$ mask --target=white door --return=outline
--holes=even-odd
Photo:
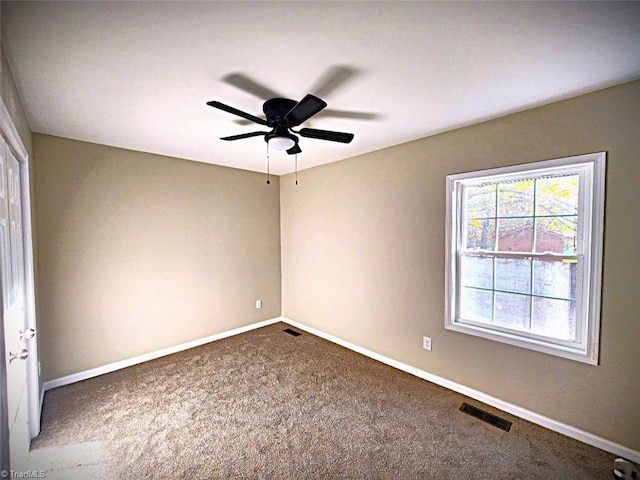
[[[0,150],[0,266],[2,271],[0,275],[2,299],[2,315],[5,343],[9,440],[11,468],[15,470],[26,470],[30,439],[28,420],[27,358],[30,353],[30,340],[36,332],[26,329],[25,300],[25,269],[23,245],[23,229],[20,166],[3,141]]]

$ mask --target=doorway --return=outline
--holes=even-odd
[[[2,322],[0,348],[2,355],[2,381],[0,385],[2,404],[2,435],[0,442],[2,470],[26,471],[30,440],[40,432],[40,389],[35,317],[34,272],[33,251],[31,231],[31,217],[28,155],[2,100],[0,104],[0,218],[0,304],[2,308]]]

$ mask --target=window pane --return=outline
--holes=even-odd
[[[495,250],[495,239],[496,221],[492,219],[475,219],[473,220],[469,220],[466,225],[466,231],[465,248],[470,249],[491,250]]]
[[[576,299],[576,281],[577,264],[575,261],[555,260],[534,260],[534,278],[533,293],[536,295],[548,296],[566,299]]]
[[[461,285],[464,286],[493,289],[493,257],[462,257],[461,274]]]
[[[536,216],[553,215],[577,215],[578,211],[578,199],[579,175],[568,175],[564,176],[545,178],[541,178],[536,181],[536,205],[535,212]]]
[[[493,299],[493,295],[491,291],[478,290],[473,288],[463,287],[460,291],[461,294],[460,303],[461,318],[490,324],[492,323]]]
[[[554,217],[536,218],[536,247],[535,251],[541,253],[546,252],[570,254],[575,254],[577,238],[577,216],[568,216],[566,217]]]
[[[534,297],[532,328],[532,332],[554,338],[565,340],[575,340],[576,310],[574,301],[560,300]]]
[[[513,219],[498,219],[498,230],[499,234],[498,241],[498,251],[506,251],[531,252],[533,244],[533,218],[517,218]]]
[[[508,259],[498,258],[496,261],[496,289],[512,292],[518,292],[527,294],[531,293],[531,259]]]
[[[531,297],[523,295],[513,294],[508,293],[496,292],[495,324],[519,330],[528,330],[529,326],[530,311]]]
[[[467,219],[494,217],[496,216],[496,197],[495,193],[496,189],[496,184],[484,184],[465,187],[465,215]]]
[[[533,216],[534,206],[534,185],[535,181],[532,178],[515,182],[501,183],[498,186],[498,209],[500,217],[529,216]]]

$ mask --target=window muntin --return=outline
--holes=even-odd
[[[597,344],[599,324],[599,299],[604,180],[604,153],[600,153],[487,171],[447,176],[448,210],[447,320],[446,328],[523,346],[591,363],[597,363]]]

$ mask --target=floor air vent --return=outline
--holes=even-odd
[[[473,416],[483,421],[499,428],[508,432],[510,430],[512,423],[506,420],[489,413],[473,406],[463,403],[460,409],[463,412]]]
[[[286,329],[282,331],[289,334],[295,337],[302,335],[301,333],[296,331],[289,328]]]

